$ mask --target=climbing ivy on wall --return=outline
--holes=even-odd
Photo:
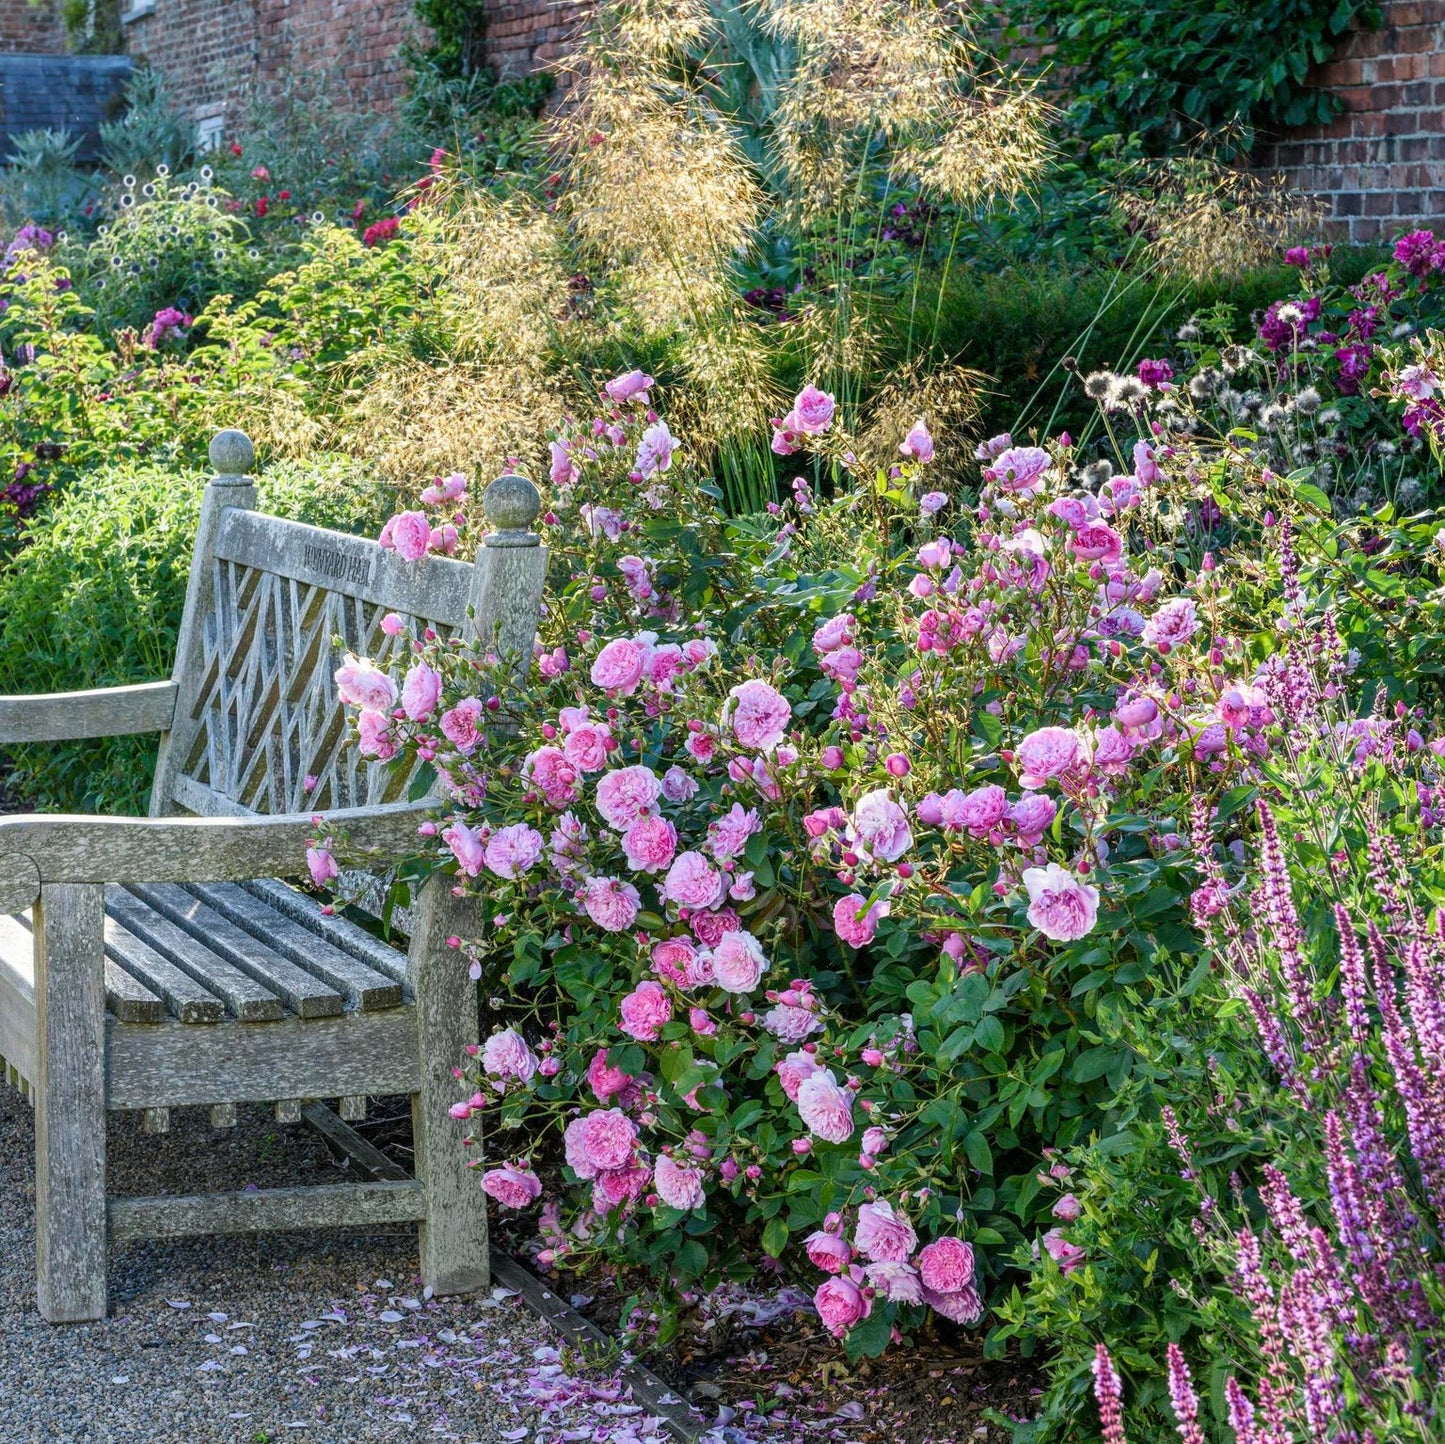
[[[427,52],[427,58],[438,74],[447,79],[468,78],[482,68],[484,60],[485,0],[414,0],[414,13],[428,27],[434,39]]]
[[[1354,22],[1376,29],[1382,16],[1377,0],[996,0],[1005,43],[1015,61],[1043,52],[1043,61],[1065,85],[1072,119],[1085,139],[1137,132],[1148,150],[1157,153],[1194,140],[1201,131],[1232,130],[1236,148],[1247,148],[1255,130],[1327,121],[1344,105],[1332,91],[1303,85],[1310,65],[1327,60]]]

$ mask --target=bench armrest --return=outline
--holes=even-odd
[[[178,687],[170,680],[78,692],[0,696],[0,744],[56,741],[117,736],[170,730]]]
[[[308,813],[252,818],[120,818],[53,815],[27,815],[0,819],[0,914],[22,911],[32,904],[42,884],[236,881],[299,872],[307,839],[328,831],[346,835],[349,853],[365,851],[390,861],[418,851],[418,827],[435,804],[434,800],[331,811],[319,828]]]

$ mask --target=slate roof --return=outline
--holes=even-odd
[[[0,54],[0,162],[11,154],[13,138],[28,130],[66,128],[83,139],[77,159],[85,165],[98,159],[99,123],[117,116],[121,89],[131,70],[131,58],[124,56],[66,56],[22,54]]]

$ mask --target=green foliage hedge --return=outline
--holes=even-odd
[[[1117,0],[1104,6],[1093,0],[1015,0],[1001,7],[1012,24],[1009,34],[1014,43],[1045,43],[1047,61],[1061,77],[1073,102],[1070,119],[1084,138],[1138,133],[1155,154],[1195,139],[1199,131],[1233,127],[1245,149],[1254,128],[1326,122],[1344,106],[1337,93],[1304,84],[1311,66],[1329,59],[1339,41],[1356,22],[1377,28],[1382,14],[1376,0],[1211,0],[1187,5],[1174,0]]]
[[[126,465],[96,472],[88,484],[71,488],[33,525],[29,544],[0,571],[0,694],[77,690],[153,680],[170,674],[205,475],[151,465]],[[141,737],[16,747],[0,764],[16,793],[43,810],[119,812],[144,811],[156,739]],[[373,533],[389,510],[390,492],[359,473],[354,462],[337,457],[301,466],[279,465],[259,478],[259,506],[268,512],[342,530]]]

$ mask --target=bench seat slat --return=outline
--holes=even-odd
[[[315,977],[175,884],[136,885],[132,890],[135,896],[282,999],[300,1017],[317,1017],[335,1015],[343,1010],[342,994]]]
[[[165,999],[125,971],[108,955],[104,962],[104,986],[107,1010],[123,1020],[130,1022],[160,1022],[168,1015]],[[25,952],[18,937],[11,936],[7,957],[33,987],[33,950]],[[33,927],[29,913],[14,918],[33,942]],[[0,939],[0,952],[7,952],[6,943]]]
[[[350,1006],[369,1011],[400,1006],[403,1000],[401,984],[353,957],[290,918],[278,913],[239,884],[193,884],[187,890],[237,925],[265,941],[300,967],[309,970],[345,995]]]
[[[282,881],[274,879],[258,879],[241,885],[270,907],[351,955],[402,984],[407,982],[407,956],[402,947],[387,944],[350,919],[338,914],[324,915],[317,900]]]
[[[223,1000],[228,1010],[241,1021],[255,1022],[279,1019],[285,1012],[281,997],[241,971],[182,928],[159,914],[134,894],[115,884],[106,888],[106,913],[128,931],[209,992]]]
[[[163,998],[171,1015],[184,1024],[206,1024],[218,1022],[226,1015],[224,1002],[173,963],[143,938],[136,935],[114,917],[108,915],[105,922],[105,945],[107,956],[148,990]]]

